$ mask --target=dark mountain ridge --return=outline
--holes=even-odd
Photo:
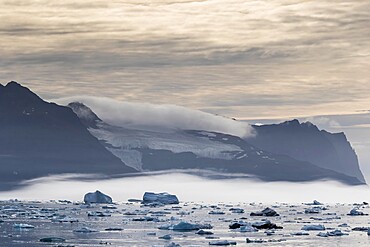
[[[161,171],[175,169],[204,169],[216,171],[223,173],[234,173],[249,174],[266,181],[307,181],[332,179],[351,184],[364,184],[355,177],[344,175],[332,170],[319,167],[308,162],[295,159],[283,154],[275,154],[257,147],[238,137],[222,133],[194,130],[185,130],[168,133],[162,133],[112,126],[103,122],[92,110],[83,104],[74,102],[69,104],[78,116],[82,119],[88,119],[93,121],[84,121],[92,134],[98,138],[106,148],[128,165],[140,171]]]
[[[278,154],[282,154],[287,155],[296,159],[309,162],[323,168],[333,170],[349,176],[357,177],[361,182],[366,182],[360,169],[357,156],[347,139],[344,133],[330,133],[324,130],[319,130],[317,126],[309,122],[300,123],[297,119],[277,124],[253,126],[257,132],[255,136],[247,139],[248,142],[264,150]]]
[[[15,183],[26,179],[30,179],[47,175],[52,174],[72,173],[105,174],[133,172],[131,168],[127,167],[123,163],[104,148],[97,139],[90,134],[77,116],[70,108],[51,103],[46,102],[28,89],[15,82],[10,82],[6,86],[0,85],[0,178],[2,182]]]
[[[68,107],[46,102],[28,89],[15,82],[10,82],[6,86],[0,85],[0,189],[5,189],[26,180],[54,174],[74,173],[107,175],[107,177],[117,177],[121,174],[134,173],[145,171],[166,171],[176,169],[188,170],[195,169],[216,171],[220,173],[246,174],[257,177],[266,181],[306,181],[330,179],[353,185],[365,184],[357,178],[321,167],[315,164],[262,148],[238,137],[221,133],[196,130],[180,130],[164,133],[160,132],[131,129],[109,125],[102,120],[89,108],[81,103],[71,103]],[[327,137],[329,143],[339,140],[331,147],[339,152],[349,148],[345,145],[341,145],[344,136],[338,135],[330,135],[323,132]]]

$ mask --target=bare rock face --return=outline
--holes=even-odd
[[[256,131],[256,136],[247,139],[248,142],[257,147],[276,154],[287,155],[295,159],[308,162],[321,168],[332,170],[357,179],[364,184],[365,180],[359,166],[358,157],[346,137],[344,133],[330,133],[324,130],[319,130],[317,126],[309,122],[300,123],[297,119],[277,124],[253,126]]]
[[[92,135],[78,117],[70,108],[45,101],[27,88],[15,82],[10,82],[6,86],[0,85],[0,191],[5,184],[16,183],[29,179],[55,174],[77,173],[84,174],[101,174],[105,175],[125,173],[134,171],[111,153]]]

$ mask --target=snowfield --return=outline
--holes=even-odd
[[[193,153],[199,157],[215,159],[231,160],[237,156],[235,155],[244,152],[237,146],[220,142],[210,139],[217,136],[213,133],[204,131],[199,132],[196,136],[185,131],[177,130],[166,132],[158,132],[143,130],[128,129],[104,124],[99,124],[99,129],[90,128],[89,131],[99,140],[109,144],[108,150],[118,157],[127,165],[134,168],[139,171],[142,171],[141,153],[135,149],[146,148],[156,150],[168,150],[174,153],[180,153],[189,152]]]

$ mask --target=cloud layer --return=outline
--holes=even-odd
[[[157,105],[146,103],[142,103],[124,102],[106,98],[82,96],[72,97],[57,99],[56,102],[66,105],[71,102],[76,101],[84,103],[88,106],[103,120],[110,124],[117,126],[139,128],[151,128],[169,130],[177,129],[188,130],[202,130],[218,132],[230,134],[242,137],[253,135],[253,128],[245,122],[241,122],[221,116],[217,116],[212,114],[175,105]]]
[[[51,98],[67,96],[73,94],[104,96],[122,100],[149,102],[157,104],[176,104],[230,116],[249,118],[316,115],[332,113],[349,113],[365,107],[370,108],[369,68],[370,64],[370,32],[368,27],[370,6],[368,1],[347,0],[334,1],[262,0],[214,0],[210,1],[172,0],[138,1],[129,0],[119,1],[87,0],[77,1],[67,0],[60,2],[41,0],[37,1],[14,0],[0,2],[0,55],[0,81],[17,80],[31,87],[44,97]]]

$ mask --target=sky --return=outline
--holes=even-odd
[[[363,168],[370,162],[369,126],[370,92],[369,80],[370,76],[370,2],[355,0],[321,1],[273,0],[159,0],[145,1],[67,0],[59,1],[37,0],[0,0],[0,82],[15,80],[30,88],[45,99],[54,99],[76,95],[105,97],[128,102],[143,102],[155,104],[172,104],[239,119],[286,119],[295,118],[308,119],[334,131],[345,131],[356,149],[360,150]],[[348,120],[336,119],[341,115]]]
[[[91,0],[87,1],[9,0],[0,0],[0,82],[15,80],[28,86],[45,98],[56,98],[78,94],[109,97],[121,100],[147,102],[158,104],[171,103],[233,117],[249,119],[352,113],[370,108],[369,66],[370,42],[370,1],[309,1],[277,0],[271,1],[221,0],[195,1],[187,0],[119,1]]]

